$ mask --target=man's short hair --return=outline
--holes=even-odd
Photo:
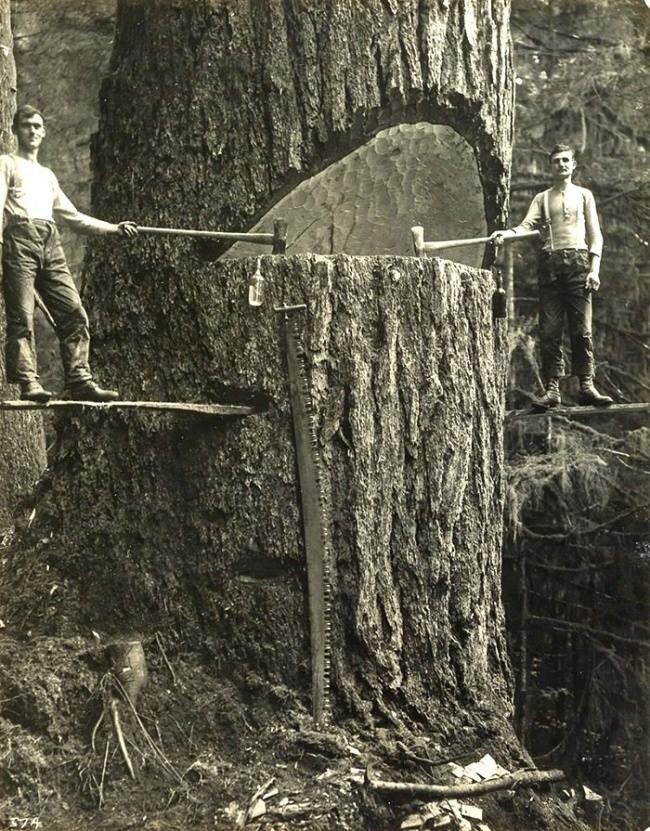
[[[20,122],[35,115],[39,115],[44,122],[44,118],[41,112],[33,106],[27,104],[19,106],[15,112],[12,124],[12,129],[14,133]]]
[[[548,156],[549,160],[559,153],[570,152],[575,160],[575,149],[570,145],[561,143],[555,145],[551,150]]]

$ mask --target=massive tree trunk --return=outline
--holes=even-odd
[[[192,222],[244,228],[299,182],[355,149],[381,130],[397,124],[424,121],[452,126],[474,149],[481,179],[488,225],[505,220],[512,136],[513,81],[509,29],[509,2],[497,0],[487,10],[475,0],[414,2],[334,0],[329,2],[204,3],[126,2],[120,3],[111,72],[103,91],[103,121],[95,156],[97,167],[97,206],[130,211],[147,220]],[[438,187],[447,187],[457,174],[452,170],[439,170]]]
[[[45,450],[41,415],[26,413],[16,414],[0,413],[0,528],[9,525],[20,497],[28,492],[45,467]],[[16,86],[15,67],[12,50],[12,38],[10,22],[10,0],[0,0],[0,152],[9,152],[12,147],[11,124],[15,107]],[[16,387],[7,385],[4,360],[4,350],[0,348],[0,398],[16,398]],[[0,331],[4,335],[5,320],[4,303],[0,296]]]
[[[195,420],[180,416],[118,415],[77,418],[64,429],[49,507],[57,532],[47,563],[62,578],[55,602],[41,607],[52,631],[85,626],[118,633],[166,628],[184,643],[207,648],[225,675],[253,671],[308,693],[309,651],[303,544],[285,365],[274,305],[306,302],[303,337],[330,504],[333,560],[333,660],[337,709],[363,713],[367,718],[435,721],[439,708],[507,714],[509,701],[499,582],[502,510],[503,324],[491,321],[491,274],[459,265],[399,257],[295,256],[262,258],[269,292],[261,310],[247,306],[247,284],[254,260],[205,262],[184,242],[145,238],[130,243],[98,242],[89,256],[87,300],[91,306],[96,366],[131,398],[254,402],[261,412],[238,420]],[[512,89],[507,2],[492,2],[490,15],[471,0],[454,3],[368,3],[121,3],[110,76],[103,87],[101,128],[95,146],[95,213],[108,218],[134,217],[140,224],[246,229],[294,186],[388,128],[424,122],[453,127],[474,153],[487,227],[501,222],[505,213],[511,134]],[[439,188],[450,187],[459,172],[440,165]],[[416,216],[394,216],[388,191],[386,222],[410,224]],[[431,195],[414,191],[422,209]]]

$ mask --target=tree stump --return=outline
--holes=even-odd
[[[104,356],[130,384],[130,393],[164,385],[172,374],[177,396],[186,400],[227,399],[262,402],[263,412],[240,419],[193,420],[190,416],[115,413],[75,420],[66,428],[51,499],[66,549],[59,563],[75,596],[65,613],[77,610],[79,622],[106,631],[152,631],[165,626],[186,643],[207,648],[221,672],[236,673],[250,668],[298,689],[308,689],[309,657],[305,565],[285,360],[275,306],[306,302],[303,339],[329,500],[333,562],[333,663],[337,699],[362,708],[365,696],[396,697],[425,712],[438,704],[506,696],[507,673],[499,588],[502,497],[501,467],[505,345],[502,326],[491,319],[491,273],[437,260],[305,256],[261,258],[268,289],[260,310],[247,305],[247,283],[255,261],[233,259],[203,268],[212,274],[187,285],[180,315],[150,334],[136,366],[128,348]],[[200,331],[200,348],[190,354],[188,343]]]

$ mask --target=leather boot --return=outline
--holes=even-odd
[[[559,378],[553,377],[548,379],[546,386],[544,395],[534,401],[535,408],[544,410],[556,407],[561,404],[561,397],[559,387]]]
[[[46,403],[52,398],[53,393],[43,388],[39,381],[36,379],[20,383],[20,396],[21,400],[31,401],[38,403]]]
[[[584,375],[580,377],[580,388],[578,400],[581,405],[604,406],[608,406],[614,403],[612,397],[602,394],[595,388],[592,375]]]
[[[114,390],[103,389],[97,385],[94,381],[90,380],[68,386],[64,392],[64,397],[68,400],[84,401],[102,403],[119,400],[119,393]]]

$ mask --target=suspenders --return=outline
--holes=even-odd
[[[550,189],[548,189],[543,192],[543,220],[548,232],[551,252],[554,247],[553,241],[552,224],[550,216],[549,201]]]
[[[547,228],[551,252],[554,248],[552,225],[550,214],[549,203],[550,193],[551,189],[549,188],[542,193],[542,213],[543,225]],[[586,197],[584,189],[582,191],[582,206],[583,214],[582,216],[583,222],[586,222]]]

